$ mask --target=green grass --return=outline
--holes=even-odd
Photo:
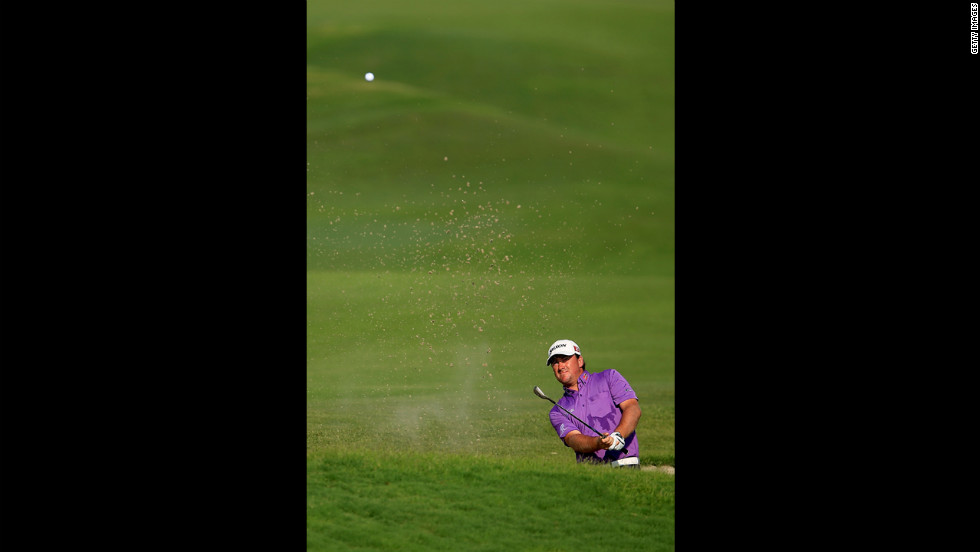
[[[644,550],[673,550],[674,476],[663,473],[604,469],[571,463],[544,463],[521,458],[426,453],[404,454],[345,453],[308,455],[308,548],[327,550],[499,550],[564,551],[581,550],[584,541],[615,536],[617,547]],[[569,492],[568,481],[574,481],[574,492]]]
[[[617,369],[630,380],[644,411],[637,431],[643,465],[674,465],[674,197],[673,2],[508,0],[495,3],[375,0],[355,3],[311,0],[307,5],[307,380],[308,550],[470,549],[570,550],[581,545],[567,536],[570,524],[583,531],[582,521],[620,528],[621,544],[637,550],[673,550],[673,476],[651,471],[613,470],[577,465],[548,422],[549,403],[531,395],[535,384],[554,398],[561,392],[543,358],[554,340],[568,337],[582,345],[589,370]]]
[[[508,285],[476,285],[476,280],[443,274],[320,272],[308,273],[308,416],[311,447],[340,447],[349,434],[369,427],[380,448],[412,447],[423,450],[450,448],[474,453],[507,452],[516,436],[542,440],[553,448],[562,448],[545,417],[550,404],[534,397],[530,391],[536,384],[555,397],[561,390],[544,360],[553,335],[589,336],[578,341],[584,348],[588,368],[595,371],[615,367],[631,381],[645,410],[639,435],[645,460],[673,464],[673,308],[670,281],[626,276],[597,278],[540,276],[508,279]],[[564,304],[562,297],[583,297],[581,304]],[[639,295],[644,295],[643,310],[633,308]],[[649,431],[661,437],[643,439]]]

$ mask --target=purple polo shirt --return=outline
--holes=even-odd
[[[584,371],[578,379],[578,392],[565,388],[564,396],[556,402],[599,431],[606,433],[612,433],[622,418],[622,414],[617,405],[626,400],[638,398],[628,382],[616,369],[608,369],[594,374]],[[602,449],[590,454],[576,453],[577,462],[606,462],[623,458],[638,456],[638,443],[635,432],[625,437],[626,446],[621,452]],[[572,430],[577,430],[587,436],[597,436],[594,432],[575,419],[557,406],[553,406],[549,414],[551,422],[561,440]]]

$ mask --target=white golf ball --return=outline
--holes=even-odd
[[[373,81],[374,79],[374,74],[370,72],[369,72],[365,74],[365,80],[369,81]]]

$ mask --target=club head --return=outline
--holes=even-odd
[[[539,397],[550,401],[551,399],[545,395],[541,389],[537,386],[535,386],[533,390],[534,394]]]

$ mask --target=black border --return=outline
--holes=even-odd
[[[0,425],[4,540],[139,543],[145,545],[220,543],[221,547],[278,548],[305,541],[305,32],[305,3],[266,10],[220,5],[117,11],[107,8],[59,6],[55,11],[4,5],[0,46],[3,154],[0,160],[2,366],[0,370]]]

